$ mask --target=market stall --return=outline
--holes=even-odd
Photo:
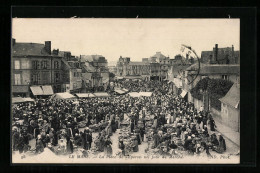
[[[97,93],[92,93],[96,96],[94,97],[109,97],[110,95],[108,93],[104,92],[101,92]]]
[[[76,97],[69,93],[65,92],[66,93],[55,93],[55,94],[51,96],[51,99],[57,100],[55,99],[59,100],[72,99],[76,99]]]
[[[78,93],[75,95],[79,98],[91,98],[95,97],[95,95],[91,93]]]

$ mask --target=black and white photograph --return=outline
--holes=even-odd
[[[138,18],[133,18],[12,18],[11,57],[11,151],[12,163],[34,163],[105,164],[236,164],[240,164],[240,18]]]

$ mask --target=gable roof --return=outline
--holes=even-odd
[[[229,104],[227,105],[231,106],[235,108],[239,108],[238,107],[240,100],[240,92],[239,88],[238,88],[236,83],[233,84],[233,85],[225,96],[219,99],[222,103]]]
[[[28,55],[39,56],[51,56],[51,54],[50,54],[46,51],[45,46],[44,44],[34,43],[15,43],[12,48],[12,55],[15,56],[20,56],[24,55],[24,56]]]

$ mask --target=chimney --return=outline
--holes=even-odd
[[[45,41],[45,49],[50,55],[51,53],[51,41]]]
[[[13,47],[16,42],[16,39],[12,38],[12,45]]]
[[[54,49],[53,52],[54,55],[58,55],[59,53],[59,49]]]
[[[234,52],[234,46],[232,44],[232,52]]]
[[[215,53],[215,58],[214,59],[216,63],[218,60],[218,44],[215,44],[215,50],[214,55]]]

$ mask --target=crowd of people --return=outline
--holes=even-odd
[[[87,151],[92,150],[98,153],[103,152],[108,156],[113,154],[111,145],[115,142],[117,143],[122,155],[128,155],[132,152],[138,152],[138,146],[144,142],[148,143],[145,153],[150,153],[164,155],[174,155],[181,151],[191,154],[205,155],[211,157],[210,151],[221,153],[225,152],[226,148],[225,140],[221,134],[215,132],[216,126],[211,114],[201,109],[197,110],[192,103],[187,102],[186,100],[172,93],[168,84],[166,81],[118,81],[113,84],[117,87],[125,88],[131,92],[153,92],[152,97],[130,97],[128,94],[110,97],[78,99],[76,103],[75,100],[63,100],[37,99],[32,103],[22,103],[14,105],[12,109],[13,121],[12,143],[13,151],[25,152],[30,151],[37,153],[43,152],[45,147],[49,148],[54,152],[58,154],[70,154],[79,149],[87,155]],[[113,141],[109,138],[117,131],[119,134],[118,141]],[[36,140],[35,147],[30,145],[30,140]],[[97,134],[94,139],[93,133]]]

